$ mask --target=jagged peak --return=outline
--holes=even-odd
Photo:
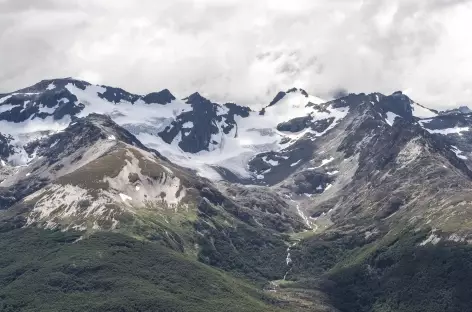
[[[157,92],[153,92],[148,94],[143,97],[144,102],[148,104],[156,103],[159,104],[163,105],[168,104],[177,99],[176,98],[168,89],[164,89],[162,90]]]
[[[457,109],[463,113],[471,113],[472,111],[468,106],[462,105],[464,106],[461,106]]]
[[[40,92],[53,91],[57,89],[63,89],[66,85],[71,84],[75,85],[81,89],[84,89],[91,84],[88,82],[70,77],[64,78],[58,78],[41,80],[41,81],[35,84],[25,88],[17,90],[13,93],[36,93]]]
[[[292,87],[294,88],[289,89],[286,91],[285,92],[283,91],[278,92],[277,94],[269,104],[267,107],[273,106],[279,102],[287,96],[287,94],[296,93],[300,94],[306,98],[308,99],[310,96],[304,89],[300,88]],[[324,100],[319,99],[321,103]]]
[[[413,119],[413,109],[412,107],[413,101],[407,96],[400,91],[397,91],[388,96],[381,97],[378,104],[382,109],[385,113],[390,112],[395,114],[408,120]]]
[[[140,148],[147,151],[152,151],[145,146],[132,134],[127,130],[119,125],[108,115],[93,113],[81,118],[74,118],[73,122],[62,132],[69,133],[73,133],[76,135],[84,135],[90,137],[92,132],[103,138],[111,140],[118,140],[123,142]],[[85,129],[90,129],[91,132],[85,133]],[[160,155],[160,154],[152,150],[156,155]]]
[[[160,91],[149,93],[145,95],[140,95],[131,93],[121,88],[104,85],[95,85],[83,80],[70,77],[65,78],[44,79],[33,85],[13,92],[0,95],[2,98],[10,95],[21,94],[32,95],[37,94],[38,96],[45,95],[49,96],[50,93],[69,92],[66,87],[71,84],[79,89],[84,90],[92,85],[100,88],[96,90],[99,97],[110,102],[118,103],[123,100],[133,103],[141,99],[143,101],[147,104],[169,104],[177,98],[167,89],[164,89]]]
[[[82,118],[78,118],[74,121],[78,122],[82,122],[81,121],[85,122],[89,122],[102,124],[105,122],[113,124],[115,124],[115,123],[111,118],[109,115],[102,114],[96,113],[91,113],[86,116]]]
[[[309,95],[304,89],[300,88],[298,88],[294,87],[290,89],[285,92],[285,93],[289,93],[298,92],[305,96],[306,97],[310,96]]]
[[[183,99],[186,100],[200,98],[206,99],[198,92],[195,92],[193,93],[187,97]]]
[[[457,108],[451,109],[438,112],[441,115],[461,115],[468,114],[472,113],[472,111],[468,106],[462,105],[464,106],[460,106]]]
[[[89,82],[79,79],[71,77],[61,77],[59,78],[44,79],[39,82],[36,84],[34,85],[43,84],[60,83],[69,82],[73,82],[71,83],[78,82],[90,84]]]
[[[287,93],[282,91],[281,91],[279,92],[278,92],[276,96],[274,98],[269,104],[268,107],[269,105],[269,107],[274,105],[284,98],[285,97]]]
[[[195,105],[208,104],[213,104],[211,101],[201,95],[199,92],[196,92],[183,99],[187,104]]]
[[[404,95],[402,91],[396,91],[392,93],[391,96],[403,96]]]
[[[228,102],[230,103],[225,103],[224,106],[230,110],[232,110],[238,112],[238,115],[245,117],[249,116],[249,113],[253,111],[250,107],[246,106],[242,106],[232,102]]]
[[[89,125],[97,127],[101,130],[106,129],[124,129],[114,122],[112,118],[109,115],[96,113],[91,113],[86,116],[81,118],[74,118],[70,125],[64,130],[68,132],[68,129],[75,129],[73,128],[79,129],[85,125]]]

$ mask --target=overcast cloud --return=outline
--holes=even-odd
[[[0,0],[0,91],[10,91],[33,84],[42,79],[72,76],[96,83],[121,87],[133,93],[145,93],[165,88],[182,97],[197,90],[215,100],[255,104],[265,103],[279,91],[295,86],[302,87],[310,93],[327,98],[337,91],[390,93],[401,89],[419,102],[438,109],[472,103],[472,1],[461,0],[176,0]]]

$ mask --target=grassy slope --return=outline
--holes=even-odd
[[[236,279],[157,244],[142,242],[124,235],[109,233],[98,233],[87,239],[73,243],[78,237],[74,234],[47,231],[36,229],[21,229],[0,233],[0,311],[222,311],[277,311],[274,307],[269,305],[270,299],[262,295],[246,282]]]

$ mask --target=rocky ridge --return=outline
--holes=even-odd
[[[299,281],[330,270],[313,264],[313,244],[343,241],[343,249],[366,248],[403,235],[406,229],[423,235],[415,246],[433,246],[441,242],[468,244],[472,239],[469,225],[472,221],[470,210],[472,183],[472,121],[468,109],[440,112],[423,107],[399,91],[392,94],[352,94],[329,101],[324,101],[296,88],[280,93],[260,111],[232,103],[214,103],[197,93],[180,100],[167,90],[142,96],[132,94],[118,88],[99,86],[71,79],[55,79],[41,82],[31,87],[0,96],[0,190],[1,224],[7,229],[34,227],[82,232],[81,240],[101,231],[116,232],[163,244],[209,265],[259,281],[275,281],[268,289],[282,295],[279,281]],[[296,306],[307,304],[307,311],[319,304],[316,296],[307,301],[298,290],[290,290],[289,301]]]

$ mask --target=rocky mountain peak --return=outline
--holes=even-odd
[[[397,91],[391,95],[380,98],[378,105],[385,113],[390,112],[408,120],[412,120],[413,117],[412,106],[411,106],[413,102],[408,96],[404,95],[401,91]]]
[[[276,96],[274,98],[269,104],[268,107],[269,105],[269,107],[274,105],[284,98],[286,96],[286,92],[281,91],[279,92],[278,92]]]
[[[206,98],[202,96],[199,92],[195,92],[183,100],[185,101],[189,104],[196,105],[211,104],[211,101],[210,101]]]
[[[16,93],[25,93],[50,92],[57,92],[65,88],[69,84],[74,85],[81,89],[85,89],[86,87],[92,85],[84,80],[75,79],[71,77],[66,78],[61,78],[49,79],[43,80],[29,87],[16,91]]]
[[[125,129],[114,122],[110,116],[101,114],[92,113],[85,117],[75,119],[65,130],[58,133],[59,136],[63,133],[72,135],[76,137],[93,138],[115,141],[117,140],[136,147],[146,151],[152,151],[148,147],[144,146],[135,136]],[[158,154],[154,150],[153,153]]]
[[[295,87],[285,91],[287,92],[281,91],[277,93],[277,94],[267,107],[273,106],[274,105],[281,101],[283,99],[284,99],[287,94],[299,94],[307,98],[309,97],[308,93],[304,90],[300,88],[295,88]]]
[[[441,111],[440,114],[443,115],[453,115],[468,114],[472,113],[472,110],[467,106],[461,106],[457,108],[444,111]]]
[[[177,99],[174,96],[168,89],[164,89],[164,90],[157,92],[150,93],[144,96],[143,98],[144,102],[149,104],[152,103],[162,104],[163,105],[168,104]]]
[[[472,110],[467,106],[460,106],[458,109],[461,113],[466,114],[472,113]]]
[[[293,88],[290,89],[285,92],[287,93],[291,93],[298,92],[304,96],[308,98],[309,96],[309,95],[304,89],[298,88],[293,87]]]

